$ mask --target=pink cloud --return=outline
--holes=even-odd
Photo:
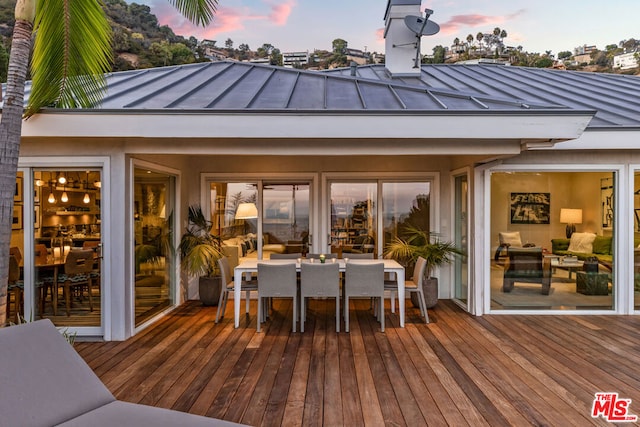
[[[271,12],[268,17],[269,21],[273,23],[278,26],[284,26],[287,22],[293,8],[296,4],[295,0],[286,0],[280,4],[271,4]]]
[[[492,16],[478,14],[456,15],[452,16],[450,20],[440,25],[442,34],[446,35],[455,34],[465,27],[471,27],[475,28],[484,26],[486,31],[492,31],[490,27],[505,23],[514,19],[526,12],[523,8],[511,14]]]
[[[280,1],[274,0],[264,1],[271,8],[270,13],[266,14],[259,14],[247,7],[241,8],[219,7],[216,12],[212,24],[206,28],[198,27],[194,25],[183,17],[172,7],[167,2],[154,4],[152,11],[157,17],[160,25],[167,25],[172,28],[175,33],[179,35],[192,35],[198,38],[205,38],[209,39],[213,38],[217,35],[245,29],[248,21],[263,21],[274,25],[281,26],[286,25],[293,8],[296,4],[296,0],[286,0]]]

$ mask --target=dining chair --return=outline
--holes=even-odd
[[[34,249],[34,254],[35,262],[38,263],[43,264],[47,262],[48,254],[48,250],[45,244],[39,243],[40,244],[35,244]]]
[[[71,290],[79,289],[81,297],[86,286],[90,308],[90,311],[94,312],[92,293],[93,295],[93,280],[91,277],[91,273],[94,267],[94,251],[90,249],[88,250],[73,250],[69,252],[65,260],[64,269],[64,273],[58,275],[58,284],[62,283],[63,289],[63,295],[65,299],[66,307],[66,313],[68,317],[70,316],[71,302]],[[54,312],[58,311],[54,304]],[[55,288],[53,292],[58,292]]]
[[[14,297],[14,309],[16,317],[16,321],[20,322],[20,309],[23,296],[24,284],[22,280],[20,280],[20,271],[19,262],[14,255],[10,255],[9,262],[8,291],[9,293],[13,293]],[[11,313],[10,294],[7,295],[6,312],[6,318],[11,320]]]
[[[420,311],[427,324],[429,320],[423,290],[423,282],[427,264],[426,259],[420,256],[416,261],[411,279],[405,281],[405,293],[417,293],[418,297]],[[390,291],[391,305],[393,308],[398,290],[398,285],[396,280],[384,280],[384,287],[385,291]]]
[[[270,259],[294,259],[301,258],[303,253],[299,252],[297,253],[274,253],[270,254]]]
[[[335,263],[302,263],[300,277],[301,277],[300,294],[300,331],[304,333],[304,324],[306,319],[305,298],[310,297],[328,297],[336,299],[336,332],[340,332],[340,279],[339,264]]]
[[[10,253],[9,251],[10,256],[14,256],[15,257],[18,264],[19,266],[22,260],[22,255],[19,247],[10,247]]]
[[[360,263],[351,261],[346,263],[345,271],[344,302],[345,331],[349,333],[349,297],[358,297],[377,298],[380,302],[376,316],[379,320],[381,324],[381,331],[384,332],[384,263]]]
[[[260,332],[263,319],[263,311],[268,310],[267,306],[263,304],[265,298],[293,298],[293,332],[296,332],[297,306],[297,298],[298,292],[296,268],[296,263],[269,264],[265,263],[258,263],[257,267],[258,271],[258,304],[257,331]]]
[[[234,278],[229,260],[226,256],[218,259],[218,266],[220,271],[222,286],[217,308],[215,323],[218,323],[220,319],[224,317],[229,294],[234,292]],[[256,280],[242,280],[240,289],[246,293],[245,300],[245,312],[249,313],[250,291],[258,291],[258,284]]]

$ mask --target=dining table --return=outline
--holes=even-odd
[[[234,316],[235,328],[239,328],[240,320],[241,286],[243,275],[258,273],[258,263],[271,264],[296,263],[296,268],[299,273],[302,265],[300,264],[313,261],[305,258],[297,259],[260,260],[256,258],[245,258],[234,269]],[[393,273],[397,281],[398,286],[399,314],[400,326],[404,328],[405,312],[405,270],[403,266],[395,260],[391,259],[357,259],[351,260],[347,259],[336,259],[334,262],[338,263],[340,272],[344,273],[346,268],[347,263],[369,264],[384,263],[384,273]],[[312,262],[319,262],[317,259]],[[329,260],[325,262],[333,262]]]

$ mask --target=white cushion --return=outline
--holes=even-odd
[[[514,232],[500,232],[499,235],[500,244],[502,245],[507,244],[512,247],[522,247],[522,243],[519,230]]]
[[[568,252],[587,253],[593,253],[593,242],[597,234],[591,233],[578,233],[574,232],[571,237]]]

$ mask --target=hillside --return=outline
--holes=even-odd
[[[268,58],[271,64],[282,65],[282,55],[278,48],[268,43],[263,44],[254,51],[246,44],[240,43],[236,49],[231,39],[226,39],[223,47],[216,46],[216,41],[208,41],[202,44],[194,37],[177,36],[169,26],[160,26],[157,19],[148,6],[134,3],[129,4],[123,0],[104,0],[106,13],[113,29],[113,71],[118,71],[190,63],[209,60],[205,56],[205,48],[214,50],[227,58],[237,60],[249,60],[259,58]],[[623,51],[623,47],[629,50],[628,44],[640,49],[640,43],[632,38],[625,42],[625,46],[610,45],[603,51],[597,50],[593,53],[589,62],[577,63],[570,52],[560,52],[557,56],[566,60],[561,65],[566,64],[571,69],[600,72],[621,72],[612,68],[614,55]],[[8,53],[14,20],[14,11],[16,0],[0,0],[0,81],[5,82],[8,60]],[[481,51],[473,40],[469,40],[470,45],[465,48],[466,43],[456,38],[457,46],[463,54],[452,54],[448,47],[436,46],[431,54],[425,51],[425,62],[436,63],[478,58]],[[330,42],[333,51],[317,51],[313,53],[312,65],[316,68],[322,69],[347,66],[348,62],[345,53],[348,41],[337,38]],[[557,67],[559,63],[549,54],[529,53],[518,49],[505,57],[512,65],[538,67]],[[640,68],[623,72],[627,74],[640,74]]]

